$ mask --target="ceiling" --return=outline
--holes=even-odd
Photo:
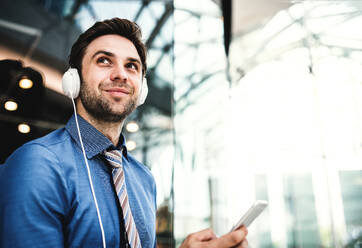
[[[18,110],[10,112],[2,107],[0,111],[0,130],[2,137],[6,137],[7,142],[1,142],[0,163],[17,147],[27,141],[43,135],[64,125],[73,111],[70,100],[62,94],[61,85],[62,74],[68,67],[67,59],[71,46],[79,35],[96,21],[118,16],[136,21],[142,27],[143,37],[148,37],[145,41],[149,54],[147,75],[149,90],[149,94],[145,104],[137,109],[129,119],[138,121],[140,125],[147,129],[147,113],[151,112],[156,115],[171,118],[171,91],[172,83],[169,76],[160,75],[159,71],[165,71],[164,60],[172,60],[172,37],[164,35],[163,30],[172,29],[170,18],[173,12],[173,1],[160,1],[136,0],[132,1],[66,0],[62,1],[42,0],[1,0],[0,5],[0,60],[7,59],[22,60],[22,68],[13,68],[11,80],[2,80],[0,89],[1,105],[11,98],[17,99],[20,103]],[[17,80],[26,67],[30,67],[42,74],[42,82],[34,82],[41,85],[42,97],[34,98],[25,104],[20,96],[24,95],[25,91],[20,89],[14,98],[12,89],[17,88]],[[24,122],[31,126],[31,133],[23,134],[18,131],[18,124]],[[26,113],[22,109],[28,104],[35,106]],[[10,70],[5,71],[3,66],[2,71],[9,74]]]

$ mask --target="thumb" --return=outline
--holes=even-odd
[[[245,238],[247,234],[247,229],[244,227],[231,232],[226,234],[217,239],[211,240],[209,244],[210,244],[210,247],[221,248],[227,248],[236,246],[242,242]]]

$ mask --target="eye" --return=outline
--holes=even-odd
[[[108,58],[104,57],[101,57],[97,59],[97,63],[101,64],[105,64],[106,65],[111,64],[111,62]]]
[[[127,63],[126,66],[128,68],[138,71],[138,65],[135,63]]]

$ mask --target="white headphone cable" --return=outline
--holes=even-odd
[[[91,176],[89,167],[86,156],[84,146],[82,140],[80,131],[78,123],[77,114],[75,104],[73,98],[71,98],[72,103],[73,105],[75,118],[78,134],[82,150],[83,154],[84,160],[86,164],[88,175],[89,180],[92,194],[94,201],[97,213],[99,225],[101,230],[102,238],[103,248],[106,248],[106,246],[104,230],[101,217],[99,208],[95,193]]]

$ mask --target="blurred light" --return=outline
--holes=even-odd
[[[19,82],[19,86],[24,89],[30,89],[33,85],[33,84],[32,80],[31,80],[27,78],[22,78]]]
[[[136,122],[132,121],[133,122],[129,122],[126,127],[127,131],[133,133],[133,132],[137,132],[139,130],[139,126]]]
[[[9,111],[13,111],[17,110],[18,106],[18,105],[15,101],[9,100],[7,101],[6,101],[4,105],[5,109]]]
[[[134,150],[137,146],[135,141],[131,140],[127,141],[126,144],[127,150],[131,151]]]
[[[20,133],[24,133],[25,134],[30,132],[30,126],[27,124],[23,123],[18,125],[18,130]]]

